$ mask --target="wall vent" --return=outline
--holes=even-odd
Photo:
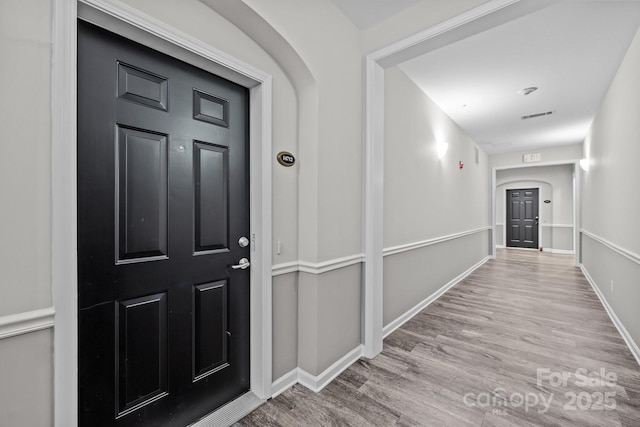
[[[554,111],[547,111],[549,112],[538,113],[522,116],[521,115],[521,120],[525,120],[534,118],[541,117],[549,115],[554,114]]]

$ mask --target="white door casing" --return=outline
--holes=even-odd
[[[265,400],[271,396],[272,368],[272,299],[271,250],[272,217],[271,202],[272,100],[272,79],[270,75],[141,13],[117,1],[96,0],[54,0],[53,17],[52,116],[52,278],[55,314],[54,335],[54,425],[58,427],[71,427],[77,425],[78,397],[77,386],[77,254],[76,143],[76,66],[77,18],[86,20],[246,87],[250,89],[251,239],[252,243],[251,270],[251,392],[253,401]]]

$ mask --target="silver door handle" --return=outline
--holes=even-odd
[[[247,258],[243,258],[239,260],[239,264],[235,265],[231,265],[231,268],[234,269],[243,269],[243,270],[249,267],[250,265],[250,263],[248,259]]]

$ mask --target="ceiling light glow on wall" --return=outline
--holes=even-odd
[[[437,145],[437,149],[438,157],[439,159],[443,159],[447,153],[449,144],[448,143],[440,142]]]
[[[587,170],[588,172],[590,164],[589,160],[590,159],[584,158],[579,161],[579,162],[581,169],[586,172]]]

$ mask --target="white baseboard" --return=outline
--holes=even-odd
[[[334,379],[345,370],[362,357],[363,353],[363,346],[360,345],[354,349],[317,376],[314,376],[303,370],[298,367],[298,382],[314,392],[319,392]]]
[[[291,387],[298,383],[298,368],[294,368],[294,369],[282,376],[272,383],[272,389],[271,387],[272,394],[271,398],[274,398]]]
[[[556,249],[550,248],[543,248],[542,252],[554,253],[561,254],[570,254],[575,255],[575,251],[571,250]],[[527,248],[511,247],[507,247],[503,245],[496,245],[496,249],[522,250],[526,250],[530,251],[533,250],[537,250],[534,248]]]
[[[609,304],[593,279],[583,264],[579,265],[585,277],[593,289],[607,313],[621,335],[637,362],[640,366],[640,349],[626,329]]]
[[[299,383],[314,392],[319,392],[339,375],[362,357],[363,353],[363,346],[359,345],[316,377],[300,368],[296,368],[287,373],[272,383],[272,398],[276,397],[291,387]]]
[[[412,318],[422,310],[435,301],[452,287],[461,281],[478,268],[492,258],[488,256],[456,277],[434,293],[383,328],[383,337],[385,338]]]
[[[558,254],[568,254],[575,255],[575,252],[572,250],[555,249],[551,248],[547,249],[548,248],[544,248],[543,251],[546,252]]]
[[[298,383],[315,392],[319,392],[345,370],[362,357],[364,347],[360,345],[354,349],[317,376],[315,376],[299,368],[294,369],[273,382],[272,387],[272,398],[274,398],[291,387]]]

